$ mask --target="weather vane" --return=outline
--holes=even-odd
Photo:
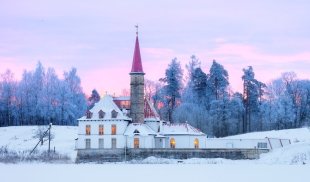
[[[138,35],[138,25],[139,24],[135,25],[136,31],[136,35]]]

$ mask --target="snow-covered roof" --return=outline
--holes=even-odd
[[[126,120],[130,120],[130,118],[125,115],[114,102],[112,96],[108,95],[105,95],[99,102],[95,103],[94,107],[89,111],[92,113],[90,118],[88,118],[85,116],[84,116],[77,120],[102,120],[117,119]],[[103,118],[99,118],[99,111],[101,111],[101,109],[104,113],[104,117]],[[112,113],[113,109],[116,113],[117,111],[117,114],[115,118],[112,118]]]
[[[160,119],[159,115],[154,107],[154,106],[146,97],[144,100],[144,117],[147,119],[154,120],[158,120]]]
[[[130,96],[121,96],[117,97],[114,97],[113,100],[127,101],[130,101]]]
[[[143,136],[152,135],[156,135],[156,132],[151,129],[148,125],[140,123],[132,123],[128,125],[124,134],[125,135],[130,136],[139,135]]]
[[[165,135],[206,135],[203,133],[198,129],[194,127],[187,123],[176,123],[170,124],[164,123],[161,128],[160,130],[160,134]]]

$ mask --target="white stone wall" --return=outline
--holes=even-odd
[[[134,148],[134,138],[139,138],[139,148],[155,148],[155,143],[154,136],[150,135],[148,136],[144,136],[136,135],[132,137],[130,136],[127,137],[127,147],[130,148]]]
[[[79,137],[77,143],[77,149],[85,149],[86,145],[85,139],[90,139],[91,141],[91,149],[98,149],[99,147],[99,139],[104,139],[104,148],[107,149],[111,149],[112,147],[112,138],[115,138],[116,140],[116,148],[124,148],[125,146],[125,136],[123,135],[79,135]]]
[[[232,148],[249,149],[253,149],[258,147],[258,143],[267,143],[267,148],[270,149],[270,147],[269,143],[267,139],[230,139],[212,138],[208,138],[206,142],[206,148],[211,148],[209,149],[216,148]]]
[[[91,141],[91,148],[96,149],[100,148],[99,147],[99,139],[104,139],[104,148],[112,148],[112,138],[116,138],[116,148],[124,148],[126,143],[125,136],[123,135],[125,131],[128,124],[128,122],[127,121],[119,120],[107,120],[105,121],[79,121],[79,129],[78,134],[77,149],[85,149],[86,145],[85,139],[90,139]],[[104,135],[99,135],[99,125],[103,125],[104,127]],[[90,135],[86,135],[86,125],[90,125],[91,127],[91,133]],[[113,124],[117,125],[116,126],[116,135],[111,135],[112,127]]]
[[[165,140],[165,148],[170,148],[170,139],[173,138],[175,139],[176,145],[175,143],[175,148],[195,148],[194,144],[194,140],[197,138],[199,141],[199,148],[206,148],[206,136],[201,135],[195,136],[197,135],[169,135]]]
[[[85,135],[86,133],[86,125],[91,125],[91,135],[98,135],[99,133],[99,125],[103,125],[104,127],[104,134],[107,135],[111,135],[111,127],[114,123],[115,124],[117,128],[116,130],[116,134],[119,135],[123,135],[127,127],[128,123],[127,121],[119,120],[109,120],[105,121],[79,121],[79,129],[78,134],[81,135]]]

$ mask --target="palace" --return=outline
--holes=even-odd
[[[113,149],[136,148],[186,148],[190,149],[201,148],[206,148],[206,135],[196,128],[187,123],[173,123],[161,121],[158,114],[149,100],[144,97],[144,75],[140,51],[138,35],[137,33],[132,65],[130,75],[131,79],[130,84],[130,97],[114,97],[106,95],[88,111],[82,118],[78,119],[79,125],[79,131],[78,136],[77,149]]]

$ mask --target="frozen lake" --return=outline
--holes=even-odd
[[[187,181],[216,182],[228,181],[249,182],[247,181],[256,182],[272,182],[276,181],[285,182],[293,182],[297,181],[301,182],[309,180],[310,165],[271,165],[249,164],[163,164],[17,164],[0,164],[1,178],[1,182],[18,182],[22,181],[43,182],[59,182],[63,181],[78,182],[90,182],[119,181],[138,182],[142,181],[151,182],[167,181],[171,182],[178,181]]]

